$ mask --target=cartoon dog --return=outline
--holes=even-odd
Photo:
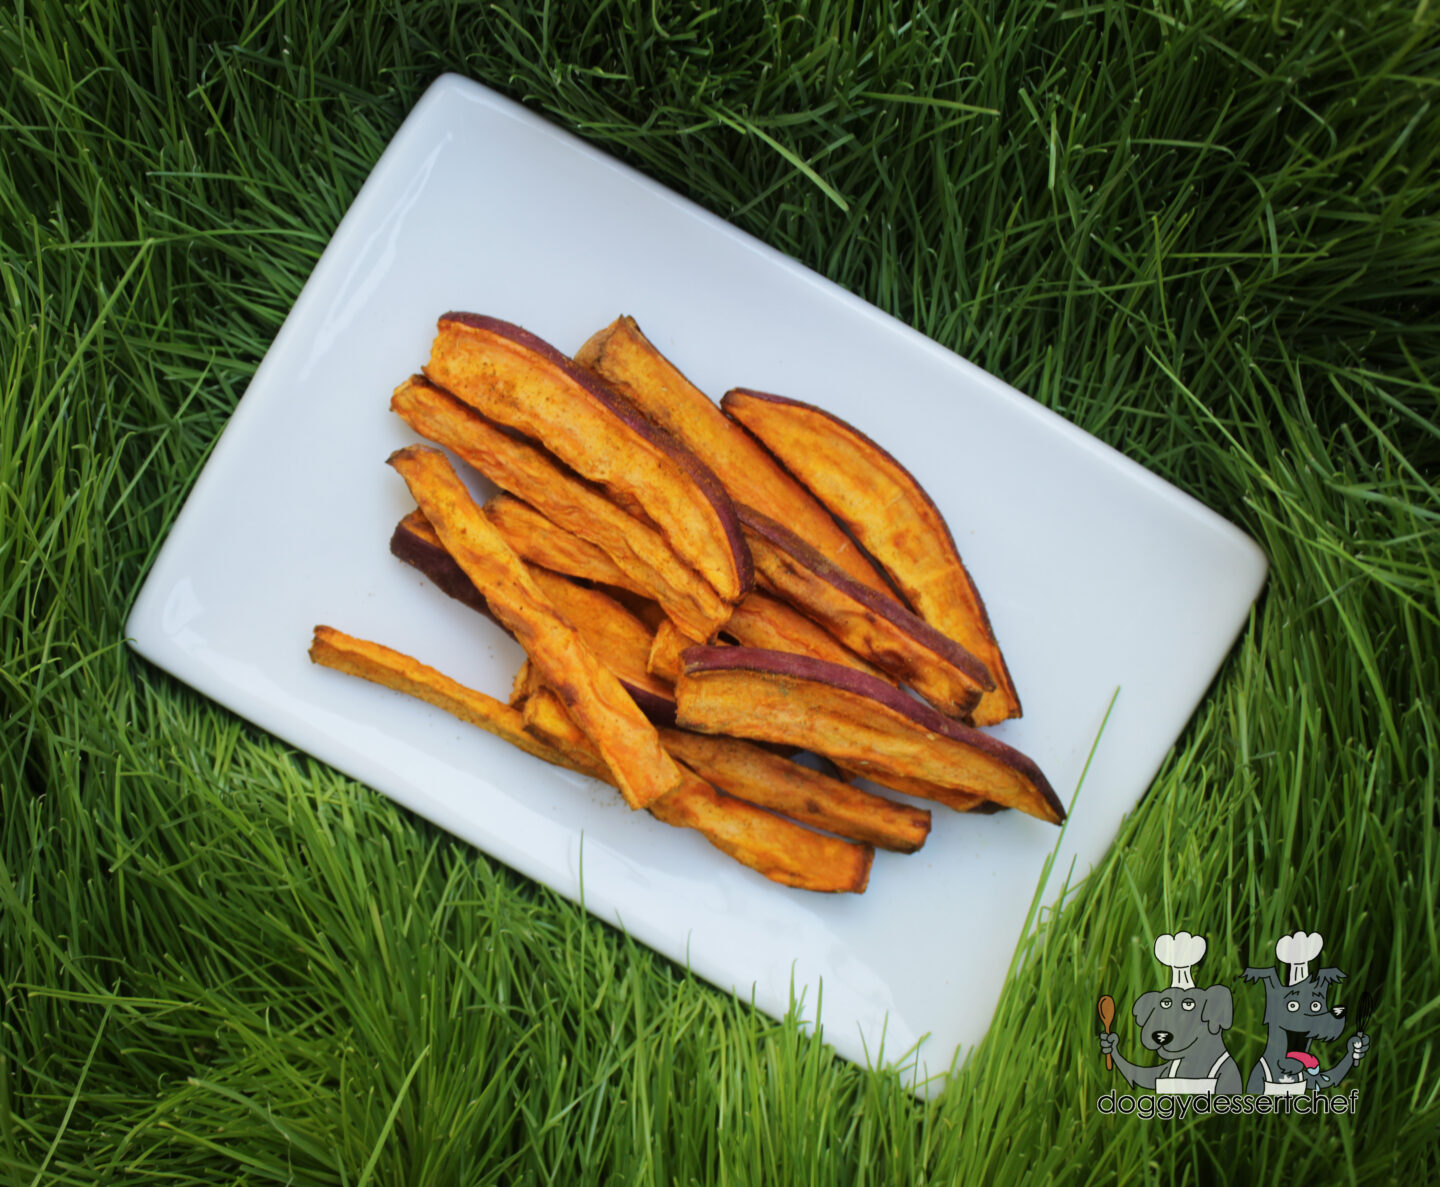
[[[1275,954],[1282,965],[1288,965],[1288,978],[1283,982],[1273,967],[1248,967],[1243,974],[1246,981],[1265,984],[1267,1045],[1246,1083],[1249,1094],[1297,1095],[1337,1085],[1370,1048],[1369,1036],[1358,1032],[1351,1035],[1344,1058],[1325,1071],[1308,1051],[1311,1041],[1331,1042],[1344,1032],[1344,1006],[1326,1007],[1327,988],[1346,976],[1339,968],[1322,968],[1312,974],[1308,965],[1319,956],[1323,943],[1321,934],[1299,931],[1278,940]]]
[[[1222,985],[1196,988],[1191,969],[1205,956],[1206,939],[1183,932],[1158,937],[1153,948],[1157,960],[1172,969],[1171,986],[1166,990],[1146,992],[1136,1002],[1132,1010],[1145,1048],[1156,1052],[1166,1062],[1153,1066],[1138,1066],[1117,1053],[1118,1035],[1110,1033],[1100,1035],[1101,1053],[1111,1056],[1129,1085],[1152,1089],[1159,1094],[1233,1094],[1241,1092],[1241,1072],[1226,1047],[1222,1033],[1232,1025],[1233,1003],[1230,990]]]

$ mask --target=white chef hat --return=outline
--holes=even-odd
[[[1195,987],[1191,969],[1203,958],[1207,947],[1205,938],[1182,931],[1173,935],[1165,934],[1157,937],[1154,947],[1154,955],[1158,961],[1172,969],[1171,987],[1186,989]]]
[[[1280,938],[1276,945],[1276,954],[1279,961],[1289,966],[1287,985],[1295,985],[1309,977],[1309,962],[1315,959],[1319,956],[1323,943],[1322,936],[1318,933],[1306,933],[1302,930]]]

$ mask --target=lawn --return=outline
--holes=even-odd
[[[1440,10],[1432,5],[1158,0],[931,4],[450,4],[48,3],[0,14],[0,639],[0,1179],[7,1183],[626,1183],[1423,1182],[1440,1176],[1440,803]],[[1270,581],[1229,659],[1104,862],[1081,872],[1020,945],[995,1025],[932,1101],[917,1102],[897,1074],[843,1063],[807,1028],[766,1018],[367,789],[250,727],[129,653],[124,617],[198,471],[350,200],[417,96],[446,69],[484,82],[658,179],[1009,382],[1241,525],[1271,558]],[[1126,1055],[1143,1059],[1124,1011],[1157,981],[1153,937],[1183,927],[1209,937],[1205,971],[1233,978],[1238,1009],[1229,1043],[1246,1069],[1260,1052],[1259,989],[1238,980],[1286,931],[1316,930],[1346,977],[1331,1000],[1376,999],[1353,1116],[1144,1119],[1103,1114],[1096,997],[1116,996]]]

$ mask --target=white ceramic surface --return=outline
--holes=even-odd
[[[1057,854],[1047,902],[1068,870],[1083,874],[1106,850],[1205,691],[1262,586],[1267,562],[1249,538],[1190,498],[976,367],[674,194],[478,85],[446,75],[427,92],[381,158],[329,245],[200,476],[133,609],[127,631],[140,654],[259,726],[345,771],[530,877],[578,899],[582,853],[586,907],[645,943],[778,1017],[801,992],[811,1018],[822,981],[824,1037],[847,1059],[903,1061],[920,1088],[985,1034],[1047,856]],[[520,323],[567,352],[622,311],[635,315],[649,337],[712,396],[738,384],[787,394],[829,408],[878,440],[917,475],[946,516],[990,610],[1027,712],[996,732],[1034,757],[1069,802],[1113,696],[1114,708],[1065,832],[1017,813],[965,817],[937,810],[932,838],[918,856],[877,855],[867,894],[827,898],[777,887],[720,856],[700,838],[627,811],[608,787],[545,765],[423,704],[308,663],[310,629],[318,622],[401,649],[482,690],[505,697],[521,653],[496,627],[448,599],[387,553],[390,530],[410,506],[404,485],[383,460],[413,436],[386,408],[390,389],[425,360],[438,314],[451,308],[487,313]]]

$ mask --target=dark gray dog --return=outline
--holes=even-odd
[[[1369,1036],[1358,1032],[1351,1035],[1345,1055],[1331,1068],[1322,1070],[1308,1051],[1311,1041],[1330,1042],[1340,1037],[1344,1029],[1344,1006],[1327,1007],[1326,997],[1329,986],[1346,977],[1339,968],[1322,968],[1311,974],[1308,964],[1319,956],[1323,941],[1319,933],[1296,932],[1277,941],[1276,956],[1288,969],[1284,978],[1272,967],[1246,968],[1244,980],[1265,984],[1266,1050],[1251,1072],[1245,1088],[1250,1094],[1299,1095],[1337,1085],[1370,1049]],[[1291,1058],[1291,1052],[1305,1055],[1306,1060]]]
[[[1241,1072],[1226,1047],[1222,1033],[1231,1026],[1234,1007],[1230,990],[1221,984],[1202,989],[1195,986],[1190,968],[1204,956],[1206,945],[1204,938],[1181,932],[1156,938],[1155,957],[1172,968],[1172,984],[1168,989],[1143,993],[1132,1008],[1143,1046],[1159,1055],[1165,1062],[1152,1066],[1138,1066],[1118,1054],[1118,1034],[1100,1035],[1101,1052],[1111,1057],[1129,1085],[1150,1089],[1160,1094],[1233,1094],[1241,1092]]]

